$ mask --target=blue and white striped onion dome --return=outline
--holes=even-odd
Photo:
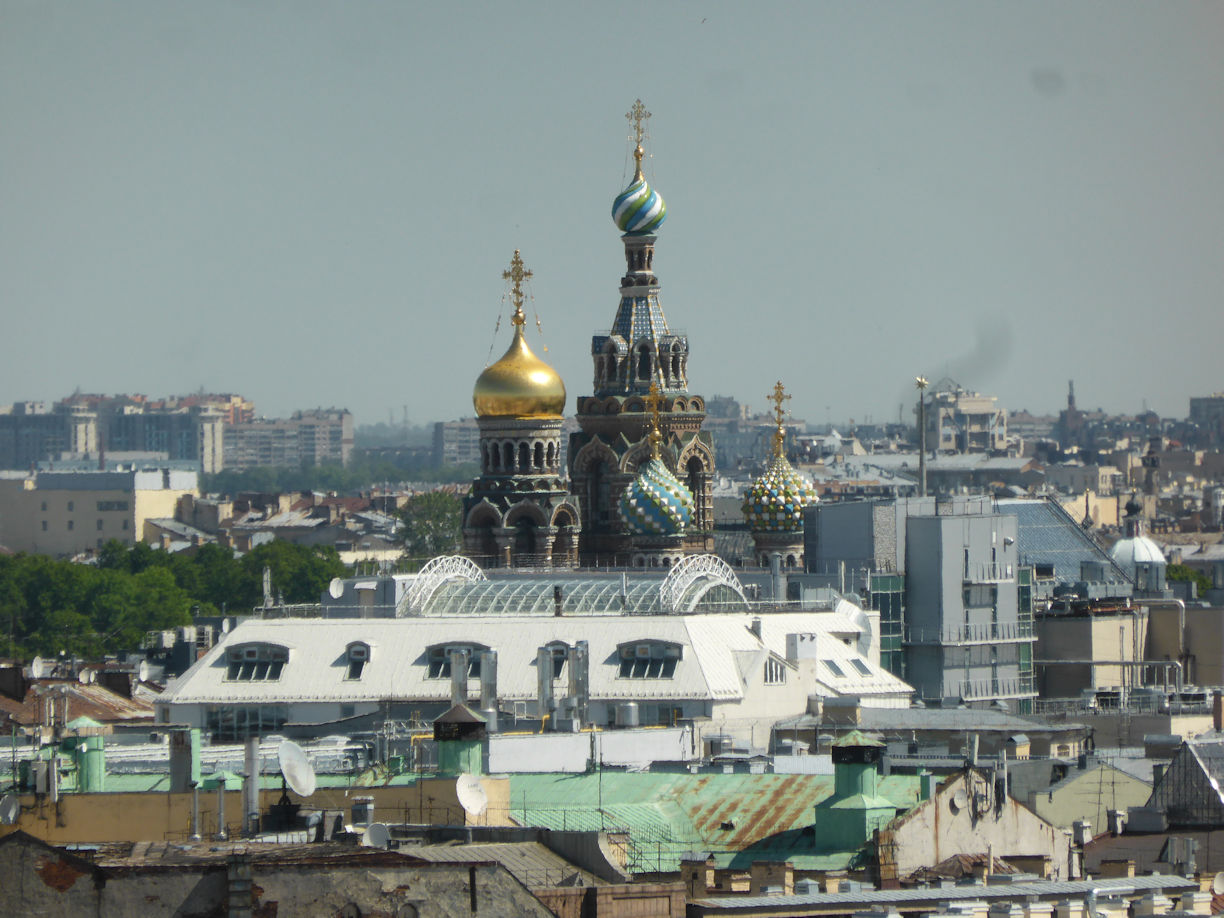
[[[638,475],[623,492],[618,508],[621,517],[632,534],[646,536],[668,536],[682,534],[692,517],[693,497],[687,487],[676,478],[660,458],[652,458],[641,467]]]
[[[666,206],[663,199],[646,181],[639,172],[630,186],[615,198],[612,208],[612,216],[618,228],[627,235],[644,235],[654,233],[666,218]]]
[[[742,511],[750,528],[755,531],[802,532],[804,525],[804,507],[817,502],[819,498],[810,483],[790,465],[785,456],[776,456],[764,474],[753,483],[742,506]]]

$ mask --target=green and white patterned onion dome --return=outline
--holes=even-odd
[[[662,197],[649,186],[639,169],[628,188],[615,198],[612,208],[612,216],[618,228],[627,235],[645,235],[654,233],[666,218],[666,206]]]
[[[802,531],[804,526],[804,507],[819,501],[818,496],[808,481],[790,465],[784,455],[776,455],[763,475],[753,483],[742,506],[742,511],[750,528],[755,531]]]
[[[638,475],[623,492],[618,508],[621,517],[632,534],[644,536],[668,536],[682,534],[690,521],[694,499],[687,487],[676,478],[660,458],[651,458],[641,468]]]

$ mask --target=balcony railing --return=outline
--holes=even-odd
[[[1015,580],[1015,567],[1011,564],[985,563],[967,564],[964,576],[964,583],[992,583],[1009,582]]]
[[[1035,697],[1036,693],[1032,676],[1003,679],[966,680],[952,684],[953,692],[966,701],[971,701],[1010,698],[1022,698]]]
[[[1033,624],[1029,621],[1011,622],[969,623],[958,625],[929,628],[919,627],[906,627],[904,637],[905,643],[913,645],[957,645],[1008,642],[1021,642],[1033,639]]]

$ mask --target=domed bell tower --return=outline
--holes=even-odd
[[[661,398],[659,417],[659,459],[693,496],[692,516],[682,536],[683,552],[712,552],[714,455],[713,437],[701,428],[705,416],[704,399],[688,392],[688,337],[670,328],[660,302],[660,283],[652,268],[657,230],[666,218],[666,204],[646,180],[643,170],[645,126],[650,114],[638,99],[627,116],[634,134],[634,172],[630,185],[613,200],[612,216],[622,235],[626,263],[616,315],[608,333],[592,336],[593,394],[576,400],[579,431],[571,435],[569,450],[570,488],[582,503],[581,554],[586,563],[627,563],[634,548],[634,536],[618,510],[623,494],[653,455],[650,444],[651,416],[646,400],[653,385]]]
[[[506,353],[479,375],[472,394],[480,435],[481,471],[463,502],[464,553],[483,566],[574,566],[578,556],[579,501],[570,495],[562,478],[560,434],[566,397],[564,383],[554,369],[534,355],[526,342],[523,283],[532,277],[516,249],[510,267],[502,275],[511,285],[513,339]]]

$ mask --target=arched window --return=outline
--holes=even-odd
[[[618,646],[619,677],[640,679],[657,678],[673,678],[677,663],[682,659],[682,645],[671,642],[652,640],[644,640],[622,644]]]
[[[549,468],[554,468],[557,461],[557,451],[555,445],[551,441],[547,446],[547,464]]]
[[[502,461],[503,470],[508,471],[513,471],[514,467],[514,454],[512,444],[507,442],[502,445],[503,460]]]
[[[530,468],[530,450],[527,443],[523,442],[519,444],[518,455],[518,470],[525,471]]]
[[[493,470],[500,468],[500,451],[497,444],[485,444],[484,447],[486,463],[486,467]]]
[[[227,670],[226,681],[277,681],[289,657],[289,648],[280,645],[257,643],[248,643],[229,648],[226,653]]]
[[[648,345],[644,344],[638,348],[637,379],[643,381],[648,381],[651,377],[651,369],[650,350]]]
[[[538,470],[544,468],[544,445],[540,442],[536,442],[534,445],[534,468]]]
[[[769,685],[778,685],[785,684],[787,666],[781,659],[771,656],[766,661],[764,667],[764,684]]]
[[[694,528],[705,529],[705,508],[701,498],[703,467],[700,457],[694,456],[688,462],[686,467],[687,475],[687,485],[693,497],[693,520]]]

